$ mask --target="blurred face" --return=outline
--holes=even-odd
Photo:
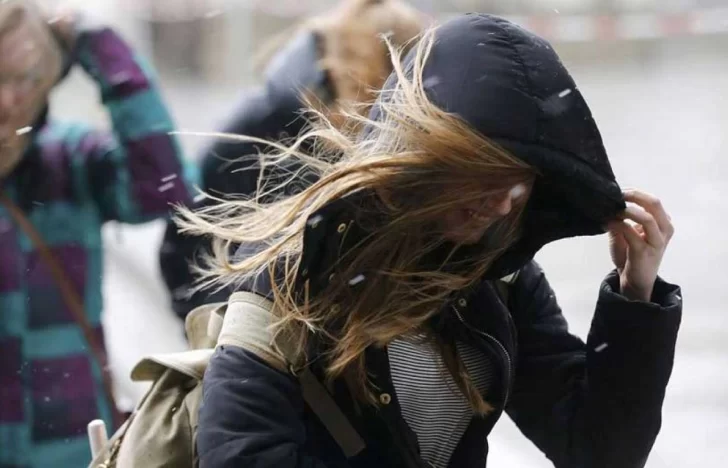
[[[494,197],[489,195],[485,200],[464,204],[449,211],[442,219],[442,229],[447,240],[457,244],[467,245],[477,243],[485,234],[488,228],[495,222],[508,215],[514,210],[525,204],[531,191],[531,184],[519,183],[507,191]]]
[[[60,70],[60,57],[56,57],[49,48],[44,24],[34,24],[31,20],[23,19],[0,36],[0,176],[9,171],[16,163],[25,146],[26,134],[45,104],[51,86],[55,81]]]

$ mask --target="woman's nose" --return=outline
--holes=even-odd
[[[491,208],[498,216],[507,216],[512,211],[514,202],[524,196],[528,188],[523,184],[517,184],[495,201]]]
[[[501,199],[496,201],[492,208],[495,213],[500,216],[506,216],[512,211],[513,203],[513,197],[509,191],[508,193],[504,194]]]

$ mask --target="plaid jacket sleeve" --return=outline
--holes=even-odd
[[[75,52],[77,62],[96,83],[100,90],[101,98],[110,116],[113,131],[85,139],[89,143],[80,148],[84,155],[86,176],[92,193],[105,220],[115,220],[128,223],[139,223],[168,215],[171,204],[186,204],[190,202],[191,186],[195,177],[194,168],[183,160],[180,144],[170,132],[174,129],[174,124],[157,86],[153,72],[114,31],[108,28],[80,30]]]

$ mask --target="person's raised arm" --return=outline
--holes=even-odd
[[[635,203],[625,213],[625,217],[639,223],[636,227],[621,221],[610,226],[613,258],[618,268],[602,283],[590,332],[586,344],[569,333],[566,322],[543,272],[535,263],[525,268],[515,286],[512,305],[518,329],[519,354],[513,394],[506,411],[521,430],[558,468],[603,467],[635,468],[644,466],[661,425],[661,412],[667,384],[672,370],[677,334],[681,318],[682,302],[679,287],[667,283],[657,277],[657,270],[672,232],[669,219],[657,202],[640,192],[627,192],[626,201]]]
[[[98,132],[88,135],[80,135],[76,150],[85,155],[83,162],[92,192],[104,219],[133,223],[143,222],[167,215],[173,203],[189,203],[193,174],[184,163],[180,144],[171,133],[174,129],[173,121],[159,91],[153,71],[129,46],[121,37],[108,27],[92,25],[77,15],[67,15],[55,19],[50,26],[67,50],[72,62],[80,65],[98,86],[101,100],[109,113],[112,126],[110,135]]]

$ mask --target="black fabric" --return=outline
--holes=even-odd
[[[643,467],[661,426],[661,407],[673,364],[675,345],[682,309],[680,288],[658,279],[652,304],[630,301],[618,294],[619,280],[615,271],[610,274],[600,288],[599,298],[586,345],[576,338],[565,335],[566,322],[543,273],[535,265],[530,267],[533,280],[525,282],[523,293],[514,296],[515,319],[519,333],[519,363],[511,399],[506,411],[523,432],[550,458],[556,467]]]
[[[658,280],[652,303],[632,302],[617,294],[618,277],[611,273],[602,285],[587,344],[570,334],[553,292],[539,266],[531,262],[522,269],[510,295],[512,304],[509,317],[487,280],[467,301],[469,305],[462,311],[466,325],[449,312],[443,311],[446,322],[466,341],[486,353],[506,377],[508,361],[481,333],[488,333],[505,346],[512,362],[513,376],[498,383],[486,397],[497,409],[487,418],[474,420],[451,458],[451,468],[482,468],[488,449],[485,439],[504,410],[558,468],[642,468],[661,425],[661,410],[665,389],[672,369],[675,343],[681,316],[680,288]],[[391,394],[392,402],[378,410],[366,407],[357,411],[341,382],[333,384],[333,396],[363,437],[368,447],[359,455],[347,461],[330,436],[303,403],[296,380],[262,363],[254,355],[237,347],[217,349],[205,374],[197,442],[201,467],[273,466],[280,467],[426,467],[417,455],[416,439],[400,416],[385,351],[372,349],[367,352],[368,370],[379,392]],[[497,317],[488,321],[496,328],[479,329],[484,310]],[[313,370],[321,376],[321,369],[314,363]],[[514,331],[508,326],[512,316]]]
[[[292,39],[272,60],[266,71],[266,84],[258,88],[247,90],[235,106],[233,112],[219,132],[235,135],[246,135],[270,141],[285,141],[296,137],[305,127],[306,121],[302,114],[301,90],[311,90],[325,102],[333,98],[327,74],[318,65],[318,38],[313,32],[303,32]],[[205,149],[201,157],[201,190],[216,197],[229,199],[255,195],[261,170],[255,155],[275,151],[271,146],[218,137]],[[229,291],[205,291],[189,295],[195,279],[188,263],[210,248],[209,239],[186,236],[179,233],[174,222],[169,221],[160,250],[159,260],[163,278],[172,297],[173,309],[182,319],[194,308],[205,303],[226,299]],[[301,169],[296,163],[283,166],[266,168],[262,176],[269,188],[285,181],[289,175]],[[281,195],[296,193],[316,179],[312,172],[304,172],[281,191],[276,191],[261,201],[269,202]],[[215,201],[206,200],[195,205],[199,207]],[[303,150],[308,151],[311,146],[304,146]]]
[[[569,333],[567,324],[545,275],[531,257],[546,243],[571,236],[600,233],[602,223],[613,218],[625,206],[597,130],[577,89],[547,43],[504,20],[486,15],[468,15],[451,20],[439,29],[424,83],[436,101],[538,168],[542,173],[527,208],[524,238],[500,259],[484,280],[471,290],[457,292],[432,323],[436,333],[448,334],[484,352],[496,367],[499,380],[484,397],[496,408],[487,418],[474,420],[451,458],[451,468],[483,468],[489,447],[485,439],[504,410],[558,468],[643,468],[660,427],[662,403],[672,367],[682,308],[679,288],[658,279],[651,303],[629,301],[619,294],[617,273],[610,274],[601,287],[587,343]],[[205,375],[198,433],[200,467],[274,466],[279,467],[425,467],[419,456],[415,437],[400,415],[385,349],[369,349],[366,353],[367,370],[377,391],[392,396],[392,402],[379,408],[353,404],[343,382],[332,382],[331,393],[365,440],[368,449],[348,461],[303,403],[297,381],[265,365],[241,348],[227,347],[216,351]],[[342,256],[378,222],[367,215],[368,193],[357,193],[335,201],[313,214],[305,229],[299,279],[308,281],[312,296],[326,287]],[[491,279],[513,271],[520,272],[505,307]],[[321,377],[325,348],[309,354],[312,370]],[[568,101],[552,101],[551,96],[569,88]],[[257,281],[256,292],[266,295],[260,288],[268,282]],[[337,226],[348,226],[343,241]]]
[[[428,97],[441,108],[459,116],[478,131],[516,156],[536,168],[542,175],[536,182],[526,214],[526,236],[492,266],[489,277],[497,278],[513,272],[530,259],[546,243],[566,237],[604,233],[604,224],[626,207],[620,190],[617,184],[595,122],[581,93],[550,44],[541,38],[503,19],[488,15],[468,14],[447,22],[437,31],[436,40],[423,71],[423,84]],[[411,72],[415,49],[404,59],[405,69]],[[370,116],[376,119],[382,118],[380,106],[375,105]],[[396,78],[393,74],[384,86],[385,90],[395,85]]]

